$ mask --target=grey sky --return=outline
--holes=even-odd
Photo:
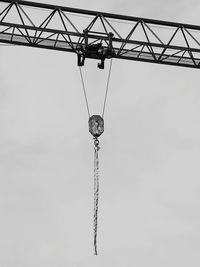
[[[92,247],[93,238],[92,229],[93,203],[93,145],[92,138],[88,131],[87,114],[75,54],[20,47],[8,47],[0,46],[0,121],[1,125],[0,140],[0,266],[5,267],[95,267],[147,266],[158,267],[197,267],[200,263],[199,255],[200,221],[200,171],[199,167],[200,149],[200,104],[199,71],[190,69],[134,62],[114,60],[105,118],[105,132],[100,139],[100,189],[99,232],[99,257],[94,257]],[[149,1],[145,0],[105,1],[47,1],[43,2],[81,8],[160,19],[200,24],[199,17],[200,1]],[[86,61],[83,72],[92,113],[101,113],[109,63],[103,71],[96,69],[96,61]]]

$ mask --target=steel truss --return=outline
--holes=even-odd
[[[85,58],[92,58],[100,60],[98,67],[104,69],[104,60],[107,58],[115,58],[141,61],[164,64],[196,68],[200,68],[200,26],[141,18],[128,16],[118,15],[101,12],[52,5],[25,1],[0,0],[0,42],[4,43],[72,52],[77,54],[78,64],[80,66],[84,65]]]

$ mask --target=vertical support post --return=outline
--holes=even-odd
[[[87,48],[88,44],[88,30],[86,29],[87,30],[83,30],[84,35],[85,45]]]
[[[109,40],[109,50],[112,54],[113,48],[112,40],[114,35],[112,32],[111,33],[110,31],[108,36]]]

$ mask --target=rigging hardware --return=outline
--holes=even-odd
[[[98,42],[97,44],[89,44],[88,39],[88,30],[84,30],[84,34],[85,44],[83,44],[79,45],[78,54],[77,53],[78,59],[78,66],[83,66],[86,58],[100,59],[100,63],[97,64],[98,68],[103,69],[104,69],[104,63],[106,58],[110,58],[114,55],[114,51],[112,45],[112,39],[114,35],[110,32],[108,35],[109,40],[109,44],[108,47],[103,47],[102,42]]]

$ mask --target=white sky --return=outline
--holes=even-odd
[[[93,201],[93,145],[92,138],[88,131],[87,114],[75,54],[21,47],[0,47],[0,187],[0,266],[5,267],[108,267],[134,266],[141,267],[178,267],[199,266],[200,210],[200,103],[199,70],[129,61],[114,60],[105,118],[105,131],[100,140],[100,201],[98,237],[99,257],[93,256],[93,235],[92,231]],[[123,0],[63,1],[65,0],[43,2],[87,9],[196,24],[200,24],[199,18],[200,4],[198,0],[172,1]],[[95,67],[98,62],[87,60],[83,71],[92,114],[101,113],[109,63],[106,63],[106,68],[103,72]]]

